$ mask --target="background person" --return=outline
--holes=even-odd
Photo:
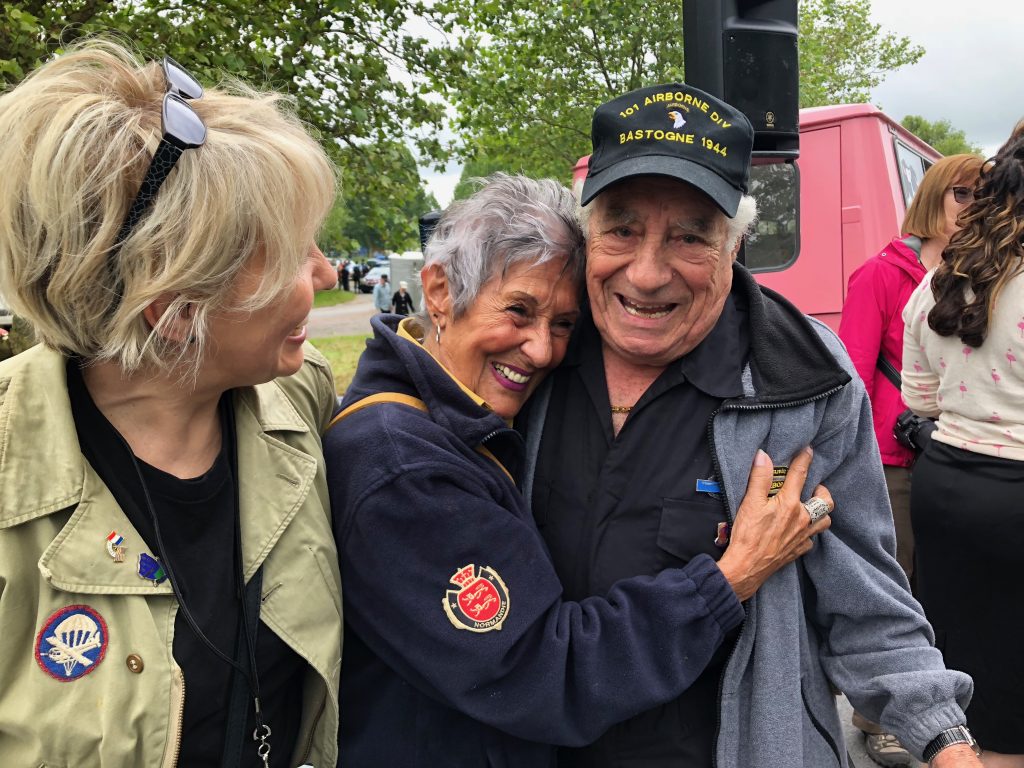
[[[927,271],[937,266],[951,235],[958,230],[957,216],[971,201],[983,159],[975,155],[961,154],[942,158],[928,169],[906,213],[901,236],[893,239],[880,253],[865,262],[851,275],[838,333],[866,389],[872,408],[873,421],[896,531],[896,556],[912,587],[914,583],[914,548],[910,517],[911,468],[916,452],[898,443],[892,433],[897,418],[906,408],[898,388],[888,379],[878,362],[881,355],[898,372],[902,367],[904,325],[901,312],[911,294]],[[915,761],[893,736],[855,712],[852,722],[866,734],[867,753],[880,765],[893,766],[913,765]]]
[[[388,282],[388,276],[382,273],[376,285],[374,286],[372,299],[375,307],[380,313],[390,313],[392,310],[392,296]]]
[[[772,461],[760,454],[728,548],[718,561],[700,555],[685,567],[612,585],[608,593],[578,603],[566,601],[543,543],[515,483],[523,444],[508,424],[545,375],[562,359],[578,310],[583,247],[570,193],[555,182],[498,175],[471,197],[449,206],[427,246],[423,271],[424,310],[417,318],[374,317],[374,332],[343,403],[342,419],[325,436],[335,527],[345,582],[346,640],[341,698],[340,767],[412,766],[543,768],[554,765],[554,744],[581,744],[592,740],[613,723],[680,693],[742,619],[741,600],[749,597],[774,570],[810,549],[810,537],[828,527],[827,517],[812,524],[799,498],[810,452],[794,459],[792,474],[777,497],[767,502]],[[826,490],[815,503],[828,510]]]
[[[780,569],[750,598],[742,627],[701,663],[701,673],[678,697],[641,712],[584,749],[560,751],[559,765],[593,768],[679,765],[726,768],[802,768],[845,764],[842,733],[830,682],[834,682],[858,709],[896,733],[917,757],[962,724],[971,688],[967,675],[945,670],[920,607],[910,595],[894,555],[894,533],[866,395],[837,337],[770,290],[760,288],[735,258],[756,206],[746,193],[753,131],[744,114],[698,89],[675,83],[634,90],[598,107],[592,125],[594,149],[581,193],[587,249],[588,310],[582,314],[563,363],[535,394],[521,420],[528,444],[523,487],[568,599],[587,601],[623,578],[653,578],[720,549],[746,482],[744,468],[760,450],[785,461],[809,443],[815,452],[805,488],[824,482],[837,501],[832,526],[797,563]],[[961,745],[939,751],[932,766],[979,766],[971,748]],[[704,645],[696,631],[685,642]]]
[[[319,436],[332,411],[334,387],[326,361],[303,343],[314,290],[331,286],[335,272],[312,241],[333,199],[333,168],[279,96],[235,86],[229,91],[203,89],[175,62],[145,64],[115,43],[97,42],[78,46],[45,64],[0,99],[0,165],[8,175],[0,190],[0,282],[17,313],[30,320],[42,344],[0,364],[0,628],[0,753],[3,765],[135,766],[258,764],[257,749],[270,746],[270,766],[334,765],[336,751],[340,592]],[[262,727],[253,706],[257,689],[262,707]],[[228,716],[229,701],[238,705],[239,719]]]
[[[1019,768],[1024,765],[1024,705],[1020,697],[1020,682],[1024,677],[1024,659],[1019,651],[1024,621],[1015,607],[1024,602],[1024,583],[1019,574],[1020,553],[1024,544],[1024,381],[1021,366],[1024,350],[1024,137],[1017,131],[982,171],[974,201],[961,215],[962,230],[948,243],[940,264],[911,296],[904,311],[903,397],[914,412],[939,419],[932,440],[915,465],[910,507],[916,544],[918,596],[936,632],[936,641],[948,664],[967,671],[975,679],[976,695],[967,713],[969,723],[983,747],[985,768]]]
[[[408,292],[408,285],[406,281],[399,281],[399,290],[394,293],[392,297],[392,311],[401,316],[407,316],[416,310],[414,303],[411,296]]]

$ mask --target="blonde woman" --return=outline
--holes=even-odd
[[[0,280],[14,310],[31,321],[42,344],[0,365],[0,685],[0,754],[5,765],[129,766],[335,763],[337,691],[341,641],[339,574],[329,523],[319,434],[334,406],[333,382],[324,360],[304,344],[313,291],[334,285],[333,269],[312,241],[334,197],[332,165],[278,96],[236,87],[207,91],[173,59],[147,63],[111,42],[90,42],[45,64],[0,99]]]

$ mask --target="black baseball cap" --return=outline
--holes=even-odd
[[[705,193],[731,218],[735,215],[741,196],[747,192],[750,160],[754,133],[749,121],[742,113],[726,103],[700,90],[681,83],[670,83],[638,89],[599,106],[595,111],[592,124],[592,152],[580,202],[585,205],[611,184],[639,175],[659,175],[678,179],[691,184]]]

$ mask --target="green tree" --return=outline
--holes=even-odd
[[[918,115],[908,115],[900,122],[904,127],[926,142],[943,155],[966,154],[982,155],[982,148],[968,141],[963,130],[954,129],[948,120],[942,119],[931,122]]]
[[[464,164],[460,179],[453,192],[453,200],[465,199],[475,192],[479,186],[472,180],[486,177],[495,172],[517,173],[523,170],[505,167],[499,162],[492,160],[482,151],[466,160]]]
[[[641,7],[605,0],[520,0],[512,7],[496,0],[438,0],[433,11],[441,17],[441,26],[457,38],[465,64],[461,71],[447,73],[457,113],[454,126],[461,136],[471,137],[461,149],[465,156],[485,157],[496,166],[524,171],[532,175],[566,178],[576,159],[589,151],[590,119],[595,106],[619,94],[646,85],[683,79],[682,4],[677,0],[652,0]],[[889,71],[917,60],[924,53],[906,38],[886,33],[867,20],[871,0],[803,0],[800,4],[801,104],[807,106],[830,102],[866,100],[868,92]]]
[[[343,165],[360,174],[368,166],[377,177],[403,173],[392,152],[375,153],[377,148],[400,137],[411,142],[424,159],[441,164],[447,156],[437,137],[444,120],[444,107],[428,81],[431,73],[454,66],[456,53],[407,32],[406,21],[421,10],[417,0],[333,0],[319,4],[294,0],[265,0],[257,4],[244,0],[192,3],[181,0],[45,0],[14,0],[0,9],[0,83],[14,84],[41,61],[79,37],[101,32],[126,38],[144,55],[153,59],[169,53],[206,83],[216,83],[227,72],[255,85],[285,92],[294,97],[300,116],[319,131],[325,145]]]
[[[438,207],[436,199],[424,190],[415,159],[407,146],[399,142],[390,142],[375,149],[375,154],[390,155],[389,164],[398,169],[399,173],[385,177],[376,176],[366,167],[360,172],[347,171],[343,180],[344,203],[346,211],[342,234],[370,252],[401,251],[419,249],[418,219],[423,214]],[[358,160],[350,166],[358,167]]]
[[[918,61],[924,54],[924,48],[912,44],[909,38],[882,31],[880,25],[869,22],[870,0],[809,0],[799,4],[800,106],[807,107],[867,101],[873,88],[881,83],[889,72]]]

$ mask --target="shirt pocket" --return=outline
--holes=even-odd
[[[699,554],[706,553],[716,560],[720,558],[725,548],[716,544],[719,524],[727,521],[724,505],[719,499],[678,499],[664,498],[657,539],[658,547],[686,563]]]

